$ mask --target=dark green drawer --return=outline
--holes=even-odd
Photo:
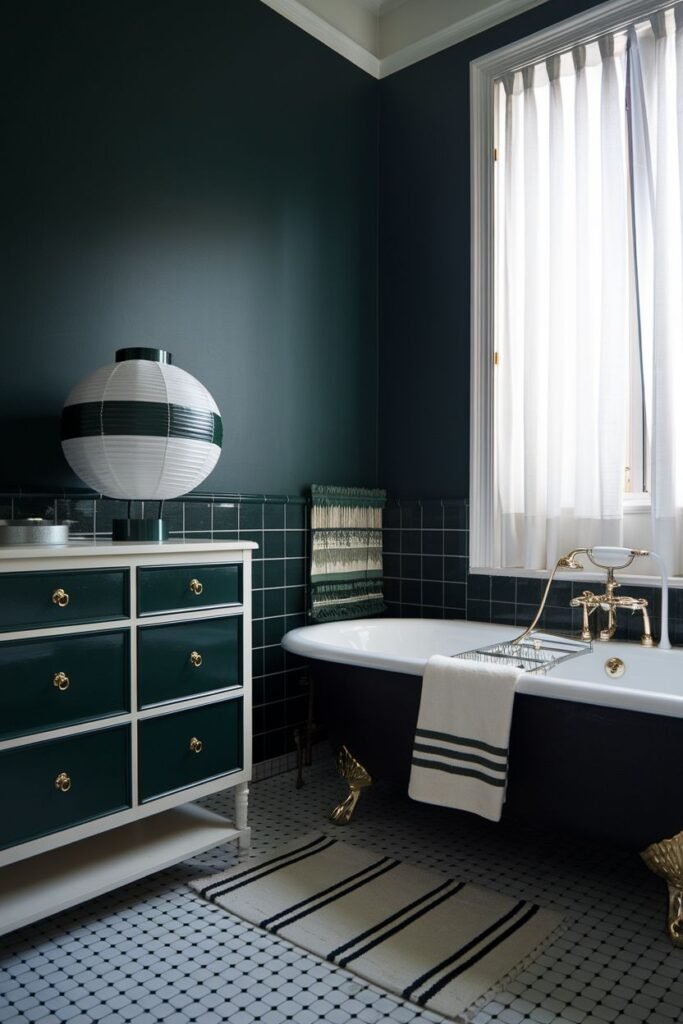
[[[214,564],[190,566],[142,567],[138,568],[138,614],[143,615],[190,609],[239,604],[242,600],[242,567],[238,564]]]
[[[243,765],[242,738],[242,699],[237,699],[147,720],[139,724],[139,782],[140,800],[145,801],[241,769]]]
[[[61,739],[52,740],[0,752],[0,776],[3,780],[0,796],[0,848],[27,841],[128,808],[131,804],[130,787],[130,743],[129,726],[125,725]]]
[[[128,616],[128,571],[123,569],[32,572],[0,574],[0,632],[120,619]]]
[[[122,630],[100,633],[76,634],[0,643],[0,739],[39,731],[129,711],[129,633]]]
[[[194,619],[189,622],[140,627],[138,631],[138,707],[144,707],[238,685],[242,682],[242,616],[232,616],[210,619]]]

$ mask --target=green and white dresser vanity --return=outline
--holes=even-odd
[[[74,542],[61,547],[19,547],[0,549],[0,933],[7,932],[233,839],[248,848],[247,798],[251,767],[251,548],[251,542],[168,542],[163,544]],[[231,787],[235,793],[233,822],[192,802]]]

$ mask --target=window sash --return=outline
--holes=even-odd
[[[494,299],[496,276],[494,260],[494,202],[496,183],[494,151],[496,134],[496,121],[494,105],[494,82],[505,74],[542,61],[602,35],[626,29],[656,11],[672,7],[672,0],[612,0],[607,3],[472,62],[470,67],[471,127],[471,230],[472,247],[471,308],[472,312],[470,502],[472,508],[470,548],[471,567],[475,569],[494,566],[496,520],[494,476],[494,404],[495,342]]]

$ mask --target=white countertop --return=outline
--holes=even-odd
[[[81,539],[72,541],[64,545],[33,544],[0,547],[0,560],[41,559],[86,556],[138,555],[148,554],[157,552],[168,554],[222,552],[253,550],[258,548],[258,544],[252,541],[240,540],[232,540],[202,541],[175,539],[162,542],[118,541],[102,539],[90,541]]]

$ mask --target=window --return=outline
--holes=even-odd
[[[683,367],[683,4],[617,0],[472,64],[473,308],[471,525],[471,560],[473,568],[547,569],[568,549],[605,543],[657,549],[672,572],[683,573],[683,405],[675,392]]]

